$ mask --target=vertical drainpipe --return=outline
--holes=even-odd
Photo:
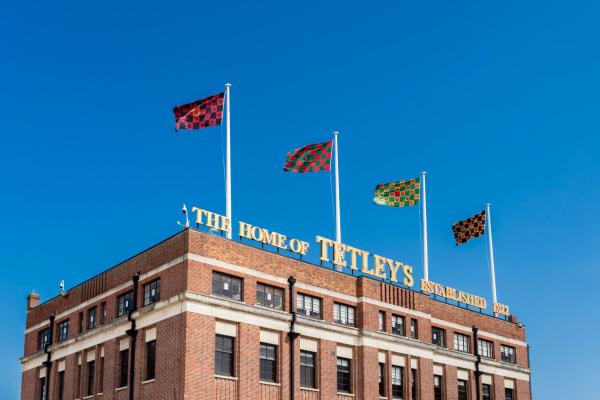
[[[292,276],[288,277],[289,291],[289,303],[290,313],[292,316],[292,318],[288,335],[290,342],[290,371],[289,375],[290,381],[290,400],[295,400],[295,367],[294,363],[295,349],[295,339],[300,335],[295,331],[296,315],[294,297],[294,286],[297,280]]]
[[[479,355],[478,342],[478,328],[474,326],[472,327],[474,342],[474,353],[476,357],[475,367],[476,387],[476,400],[481,400],[480,389],[480,385],[481,377],[480,366],[481,356]]]
[[[131,328],[125,332],[130,338],[130,351],[129,376],[129,400],[134,400],[135,375],[135,367],[136,345],[136,340],[138,332],[136,328],[136,321],[132,317],[133,313],[137,310],[137,301],[139,277],[140,273],[139,272],[132,277],[133,285],[133,300],[132,304],[128,313],[128,319],[131,323]]]
[[[52,365],[51,356],[51,351],[49,351],[49,347],[53,344],[53,336],[55,316],[51,315],[49,318],[50,329],[49,334],[49,341],[44,348],[44,352],[46,353],[47,357],[43,364],[45,366],[46,370],[45,385],[44,389],[45,393],[45,399],[49,399],[50,387],[50,382]]]

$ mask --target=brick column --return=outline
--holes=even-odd
[[[419,379],[418,384],[420,392],[420,400],[434,400],[433,389],[433,360],[425,358],[419,358]]]
[[[184,343],[183,355],[184,359],[183,382],[182,386],[184,395],[178,398],[198,400],[211,400],[214,390],[215,319],[213,317],[192,313],[185,313],[185,335],[182,339]],[[174,333],[165,326],[160,326],[157,335],[157,344],[162,335],[168,336]],[[170,347],[176,346],[176,342],[174,341],[166,350],[177,350]],[[236,362],[239,362],[239,351],[236,355]],[[172,364],[171,368],[178,368]],[[157,366],[159,362],[157,358]]]
[[[504,399],[505,397],[504,377],[497,375],[493,375],[493,384],[494,398],[497,399]]]
[[[378,391],[378,349],[364,346],[355,347],[355,353],[353,363],[355,366],[356,396],[357,400],[362,399],[375,399],[379,398]]]
[[[336,350],[337,346],[335,342],[324,340],[320,340],[320,345],[318,355],[318,370],[320,394],[320,399],[324,400],[337,399],[337,361]]]
[[[236,347],[238,351],[237,364],[239,373],[238,375],[238,387],[239,399],[248,400],[258,400],[260,392],[259,377],[260,379],[259,368],[259,349],[260,339],[259,335],[260,329],[258,326],[241,323],[238,327],[238,343]]]
[[[445,387],[444,387],[446,395],[446,400],[458,400],[457,375],[457,367],[449,365],[445,365],[444,370],[444,383]]]

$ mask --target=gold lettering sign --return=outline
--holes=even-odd
[[[421,282],[421,291],[422,291],[428,294],[433,294],[452,300],[470,305],[478,308],[485,309],[487,306],[487,302],[485,298],[477,296],[449,287],[444,286],[440,284],[422,279]]]
[[[239,236],[276,247],[284,250],[288,250],[303,255],[303,256],[307,254],[309,247],[309,243],[296,239],[291,239],[288,245],[288,240],[287,236],[276,232],[270,231],[265,228],[254,226],[245,222],[239,221]]]
[[[231,232],[231,223],[230,219],[224,216],[208,211],[195,207],[193,207],[191,212],[196,214],[196,224],[200,225],[204,225],[212,229],[215,229],[227,232]]]
[[[509,315],[510,317],[509,309],[510,308],[506,305],[498,303],[493,303],[493,312],[496,314],[500,314],[508,317]]]
[[[353,270],[360,270],[364,275],[368,275],[382,279],[388,279],[392,282],[398,282],[400,278],[398,274],[401,270],[403,275],[402,282],[405,286],[412,287],[414,283],[412,275],[413,270],[411,266],[402,263],[379,255],[373,255],[374,262],[373,266],[369,264],[369,252],[319,236],[316,236],[316,241],[321,244],[321,253],[320,260],[324,262],[331,262],[335,265],[341,267],[347,267]],[[332,259],[330,259],[330,247],[332,250]],[[361,260],[360,269],[358,262],[359,256]]]

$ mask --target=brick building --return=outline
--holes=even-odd
[[[443,302],[419,292],[366,277],[356,277],[195,230],[187,229],[40,305],[38,294],[28,295],[21,396],[21,400],[126,399],[352,400],[391,399],[419,400],[530,399],[530,372],[524,328],[513,319],[508,321]]]

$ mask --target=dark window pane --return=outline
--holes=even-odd
[[[128,378],[129,351],[127,348],[126,350],[124,350],[120,351],[120,366],[119,383],[119,387],[123,387],[127,386]]]
[[[350,367],[351,363],[351,360],[343,358],[337,358],[337,388],[338,392],[351,393],[351,371]]]
[[[87,363],[88,378],[87,381],[87,396],[90,396],[94,394],[94,387],[95,367],[95,361],[92,361]]]
[[[155,303],[160,301],[160,279],[159,279],[145,285],[144,286],[144,306]]]
[[[438,375],[434,375],[434,400],[441,400],[443,399],[442,394],[442,377]]]
[[[96,327],[96,315],[97,309],[98,308],[94,307],[88,310],[88,329],[92,329]]]
[[[235,300],[241,300],[241,279],[227,275],[216,272],[213,272],[213,294],[226,297],[231,298]]]
[[[412,400],[417,400],[417,369],[411,369],[411,396]]]
[[[385,368],[385,364],[383,363],[379,363],[379,375],[378,373],[379,382],[378,380],[379,386],[379,396],[385,396],[386,391],[386,387],[385,374],[386,373]]]
[[[118,297],[118,314],[117,312],[118,317],[120,317],[129,313],[129,312],[132,308],[133,304],[133,293],[134,292],[130,291]]]
[[[432,327],[432,344],[434,344],[441,347],[446,347],[445,332],[443,329]]]
[[[514,400],[514,393],[512,388],[505,388],[505,400]]]
[[[492,399],[491,394],[491,386],[487,384],[482,384],[482,399],[485,400],[490,400]]]
[[[65,370],[58,372],[57,393],[57,400],[63,400],[64,398],[65,374]]]
[[[458,400],[468,400],[468,386],[467,381],[459,379],[458,381],[457,379]]]
[[[233,360],[234,362],[233,353],[233,342],[234,338],[226,336],[220,335],[216,335],[215,342],[215,374],[219,375],[228,376],[233,376]]]
[[[270,344],[266,344],[260,343],[260,380],[268,382],[276,382],[277,360],[276,353],[277,355],[276,346]]]
[[[297,310],[298,314],[321,319],[321,299],[307,295],[301,294],[297,294]]]
[[[392,388],[392,397],[395,399],[404,399],[404,388],[403,384],[404,380],[404,371],[402,367],[392,366],[392,374],[391,378]]]
[[[306,351],[300,351],[300,386],[310,388],[316,388],[316,378],[315,359],[316,357],[315,353],[310,352]]]
[[[405,334],[404,321],[405,321],[404,317],[395,315],[392,315],[392,334],[397,335],[404,336]]]
[[[154,340],[146,343],[146,376],[145,380],[150,380],[155,379],[155,372],[156,350],[156,341]]]
[[[58,324],[57,333],[57,342],[61,342],[68,339],[69,327],[69,321],[68,320],[64,321],[63,321]]]

